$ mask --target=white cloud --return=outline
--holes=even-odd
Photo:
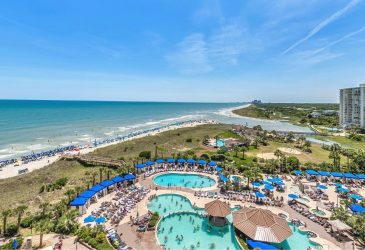
[[[283,56],[295,48],[309,39],[320,31],[327,26],[342,16],[356,6],[361,0],[351,0],[345,7],[339,10],[318,24],[303,38],[293,44],[282,53]]]

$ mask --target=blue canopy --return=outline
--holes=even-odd
[[[300,197],[298,195],[294,194],[289,194],[288,197],[292,199],[297,199]]]
[[[298,170],[294,170],[293,173],[296,175],[302,175],[302,171]]]
[[[114,183],[119,183],[124,181],[125,179],[124,178],[120,176],[117,176],[111,179]]]
[[[352,204],[350,207],[351,211],[355,213],[365,213],[365,208],[363,207],[359,204]]]
[[[198,164],[203,165],[207,164],[206,163],[206,161],[201,159],[201,160],[198,161]]]
[[[210,161],[208,165],[212,167],[218,166],[217,165],[217,163],[213,161],[211,161],[211,163]]]
[[[228,180],[228,178],[222,174],[220,174],[222,173],[218,174],[219,179],[223,182],[227,182]]]
[[[89,216],[84,219],[84,223],[89,223],[94,222],[96,218],[90,215],[91,216]]]
[[[351,179],[356,179],[359,178],[352,173],[345,173],[342,175],[346,178]]]
[[[365,174],[356,174],[356,176],[360,179],[365,179]]]
[[[155,164],[155,162],[149,160],[149,161],[146,162],[147,167],[148,166],[151,166]]]
[[[317,188],[322,189],[328,189],[328,187],[324,185],[318,185]]]
[[[146,165],[142,163],[139,163],[135,164],[135,166],[137,169],[141,169],[146,167]]]
[[[114,185],[114,182],[110,180],[104,180],[104,181],[99,184],[106,187],[112,186],[110,185]]]
[[[168,158],[167,161],[169,163],[175,163],[175,159],[171,158]]]
[[[263,193],[259,192],[255,192],[255,196],[258,198],[265,198],[266,197]]]
[[[247,245],[252,249],[270,250],[277,250],[277,248],[269,244],[263,242],[251,240],[247,240]]]
[[[196,161],[193,159],[189,159],[186,161],[190,164],[195,164]]]
[[[87,198],[88,199],[94,196],[96,193],[95,191],[87,190],[83,192],[77,197],[83,198]]]
[[[95,220],[95,221],[97,224],[101,224],[106,222],[106,218],[102,217],[100,217]]]
[[[273,182],[278,182],[282,181],[282,178],[278,177],[274,177],[273,179],[272,177]]]
[[[216,167],[215,171],[216,170],[218,172],[222,171],[224,169],[220,167]]]
[[[267,181],[268,182],[271,184],[271,183],[275,182],[274,178],[268,178]]]
[[[262,184],[267,185],[271,185],[271,182],[266,181],[262,181]]]
[[[96,193],[101,191],[101,190],[105,189],[105,187],[99,184],[98,184],[94,186],[89,189],[91,191],[97,192]]]
[[[362,200],[364,198],[360,195],[356,194],[350,194],[349,197],[353,199],[360,200]]]
[[[338,188],[337,190],[342,193],[348,193],[349,191],[349,189],[341,187],[342,188]]]
[[[334,177],[339,178],[343,177],[343,174],[338,172],[331,172],[330,174]]]
[[[319,175],[319,173],[317,171],[313,170],[306,170],[305,172],[310,175]]]
[[[321,170],[322,171],[318,171],[318,173],[322,176],[328,177],[332,175],[329,173],[329,172]]]
[[[132,174],[128,174],[124,176],[124,179],[127,180],[134,180],[135,178],[136,177]]]
[[[158,164],[161,164],[165,162],[163,159],[160,159],[156,160],[157,165]]]
[[[180,164],[186,163],[186,160],[182,158],[181,158],[176,161]]]
[[[268,190],[273,190],[274,188],[274,186],[270,185],[265,185],[265,187],[264,188]]]
[[[256,187],[260,187],[262,185],[260,183],[256,182],[252,182],[252,186]]]
[[[342,184],[340,183],[335,183],[334,185],[338,188],[342,187]]]
[[[79,198],[79,197],[75,199],[69,204],[72,206],[83,206],[87,203],[88,199],[86,198]]]

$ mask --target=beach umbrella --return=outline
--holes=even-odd
[[[146,162],[147,167],[148,166],[151,166],[155,164],[155,162],[149,160],[149,161]]]
[[[328,187],[324,185],[319,185],[316,187],[322,190],[328,189]]]
[[[146,166],[146,165],[142,163],[139,163],[134,166],[138,169],[145,168]]]
[[[223,169],[224,168],[218,167],[217,166],[215,170],[218,172],[221,172]]]
[[[255,196],[258,198],[265,198],[266,197],[263,193],[259,192],[255,192]]]
[[[170,158],[166,160],[168,161],[166,162],[171,163],[175,163],[175,159],[171,158]]]
[[[180,164],[182,164],[186,163],[186,160],[182,158],[181,158],[176,161]]]
[[[342,188],[338,188],[337,190],[342,193],[348,193],[349,191],[349,189],[341,187]]]
[[[350,207],[351,211],[355,213],[365,213],[365,208],[363,207],[359,204],[352,204]]]
[[[265,189],[270,190],[274,190],[274,186],[270,185],[265,185]]]
[[[163,159],[160,159],[156,160],[157,165],[158,164],[161,164],[165,162]]]
[[[289,194],[288,197],[292,199],[297,199],[300,197],[298,195],[294,194]]]
[[[350,194],[349,197],[353,199],[360,200],[362,200],[364,198],[360,195],[356,194]]]
[[[266,181],[262,181],[262,184],[267,185],[271,185],[271,182]]]
[[[274,179],[273,178],[269,178],[268,177],[267,182],[270,182],[270,184],[274,182]]]
[[[295,175],[302,175],[302,171],[299,170],[295,170],[293,171]]]
[[[84,219],[84,223],[89,223],[94,222],[96,218],[92,216],[89,216]]]
[[[253,182],[252,185],[252,186],[256,187],[260,187],[261,185],[261,184],[257,182]]]
[[[100,217],[95,220],[95,221],[97,224],[101,224],[106,222],[106,218],[104,217]]]
[[[189,159],[186,161],[190,164],[195,164],[196,161],[193,159]]]
[[[336,183],[334,184],[337,188],[341,188],[342,186],[342,184],[340,183]]]
[[[214,167],[218,164],[216,162],[212,161],[211,162],[210,161],[208,165],[212,167]]]
[[[206,161],[201,159],[201,160],[198,161],[198,164],[203,165],[207,164],[206,163]]]

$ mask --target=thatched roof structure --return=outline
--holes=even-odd
[[[231,213],[231,209],[229,205],[226,203],[222,201],[218,200],[215,200],[206,204],[205,205],[205,210],[210,216],[217,217],[225,217],[229,214]]]
[[[259,208],[243,208],[233,213],[233,223],[235,227],[250,238],[257,241],[269,242],[274,243],[280,243],[285,240],[293,234],[286,220],[268,210]]]

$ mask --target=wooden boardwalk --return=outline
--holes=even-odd
[[[97,156],[81,155],[64,155],[62,159],[69,160],[76,160],[83,164],[95,166],[103,166],[115,168],[119,168],[125,166],[125,162],[122,160],[115,160],[107,158]]]

